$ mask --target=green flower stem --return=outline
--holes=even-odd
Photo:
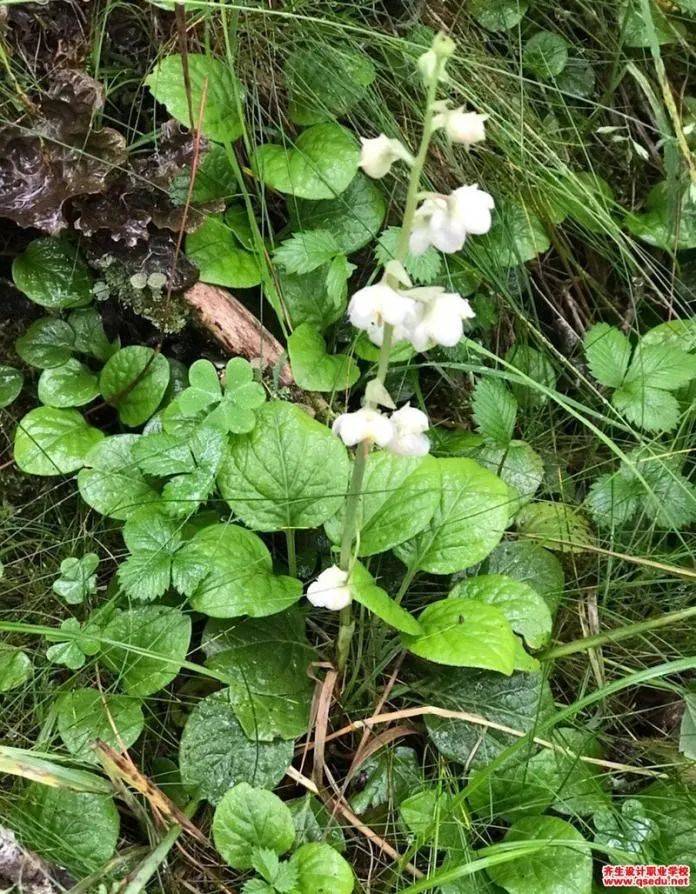
[[[288,570],[290,577],[297,577],[297,569],[296,548],[295,533],[294,529],[286,529],[285,532],[287,550]]]

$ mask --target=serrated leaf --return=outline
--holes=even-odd
[[[496,474],[509,488],[508,510],[510,519],[513,519],[519,510],[530,501],[540,487],[544,477],[544,466],[542,458],[524,441],[512,440],[507,447],[498,447],[492,444],[485,444],[472,455],[483,467]]]
[[[505,355],[506,361],[528,378],[549,389],[554,389],[556,385],[556,375],[553,367],[545,354],[529,346],[521,344],[515,344]],[[512,382],[510,387],[521,408],[527,409],[544,405],[549,399],[545,393],[532,385],[520,384]]]
[[[614,392],[612,396],[612,403],[630,422],[649,431],[671,431],[676,428],[680,417],[680,411],[677,399],[669,392],[660,388],[655,388],[647,384],[642,379],[625,384]]]
[[[431,247],[419,256],[407,255],[403,265],[414,282],[428,284],[432,283],[439,275],[442,269],[442,256],[435,248]],[[375,256],[378,262],[383,266],[396,257],[396,251],[401,228],[393,226],[386,228],[379,238],[375,250]]]
[[[355,384],[360,376],[360,369],[352,358],[344,354],[331,355],[327,353],[325,342],[320,332],[309,323],[303,323],[295,329],[288,339],[288,351],[293,375],[298,386],[308,391],[328,392],[343,391]]]
[[[328,230],[316,229],[295,233],[276,248],[273,255],[275,262],[284,268],[287,272],[301,274],[308,273],[327,263],[341,251],[332,234]]]
[[[294,51],[285,62],[285,73],[290,95],[290,117],[296,123],[304,125],[313,124],[334,116],[341,117],[364,95],[368,86],[374,81],[376,73],[372,63],[366,54],[349,48],[342,44],[338,46],[315,42]]]
[[[14,449],[15,462],[20,469],[29,474],[44,476],[53,476],[67,474],[81,468],[92,448],[104,438],[103,433],[89,424],[77,410],[46,407],[38,407],[25,415],[19,423],[15,434]]]
[[[504,199],[497,202],[492,227],[488,233],[467,243],[470,256],[474,261],[481,258],[487,266],[495,269],[515,267],[533,259],[548,250],[550,242],[543,224],[531,209],[514,201]],[[501,0],[501,2],[513,2],[517,7],[517,0]],[[481,0],[489,5],[491,0]]]
[[[590,370],[593,376],[604,385],[614,388],[620,387],[627,373],[631,352],[631,345],[626,336],[617,329],[605,323],[598,323],[589,330],[585,336],[584,343],[585,353]]]
[[[477,428],[481,434],[499,444],[505,445],[509,444],[513,434],[517,412],[517,402],[513,396],[502,381],[494,378],[483,378],[478,381],[474,390],[472,401],[473,413]]]
[[[149,419],[157,409],[166,391],[170,376],[170,368],[165,358],[149,347],[134,345],[119,350],[107,362],[102,370],[99,381],[100,389],[105,401],[116,408],[121,422],[130,427],[140,426]]]
[[[648,387],[673,391],[688,384],[696,375],[696,357],[683,351],[669,343],[647,344],[641,342],[637,346],[623,384],[626,387],[639,382],[644,382]]]
[[[585,503],[596,524],[601,527],[619,527],[627,523],[635,515],[639,508],[642,489],[638,481],[617,473],[606,473],[597,479],[590,488]]]
[[[271,792],[255,788],[245,782],[241,782],[226,792],[216,809],[213,824],[213,835],[216,847],[228,864],[237,870],[256,868],[263,851],[267,849],[276,860],[274,867],[267,866],[270,861],[263,861],[263,868],[275,870],[269,873],[261,872],[268,881],[272,882],[278,867],[277,857],[290,849],[295,838],[295,830],[290,811],[280,799]]]
[[[15,258],[12,265],[12,274],[16,287],[36,304],[51,310],[82,306],[92,301],[92,277],[88,267],[75,248],[66,241],[54,238],[46,237],[33,240],[22,254]]]

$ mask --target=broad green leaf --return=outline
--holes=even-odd
[[[91,356],[98,360],[105,362],[120,348],[120,341],[118,337],[112,342],[107,338],[100,315],[95,307],[87,307],[74,310],[68,315],[68,322],[74,334],[74,351]]]
[[[38,407],[23,417],[16,430],[14,446],[14,457],[18,467],[28,474],[47,476],[67,474],[81,468],[92,448],[105,437],[102,432],[88,424],[82,415],[76,410],[47,407]]]
[[[594,481],[590,488],[585,501],[585,505],[598,527],[619,527],[629,522],[640,508],[640,499],[643,489],[638,479],[623,475],[619,472],[604,474]]]
[[[655,843],[655,860],[662,864],[685,864],[690,867],[692,879],[696,870],[696,793],[692,788],[670,780],[657,780],[637,794],[636,799],[642,804],[649,819],[657,826],[659,834]]]
[[[21,391],[23,384],[24,377],[22,372],[12,367],[0,365],[0,408],[8,407],[17,397]]]
[[[549,249],[550,243],[543,224],[531,209],[515,202],[503,199],[496,204],[492,227],[487,234],[471,241],[469,250],[471,259],[484,258],[487,264],[497,268],[507,268],[517,266],[533,259]],[[517,0],[500,0],[500,2],[517,6]],[[475,2],[485,2],[489,7],[491,0],[475,0]]]
[[[218,485],[221,493],[235,513],[251,528],[261,531],[317,527],[337,512],[343,502],[348,485],[349,460],[342,442],[332,434],[328,428],[315,421],[298,407],[286,402],[275,401],[265,405],[257,412],[257,425],[251,433],[235,438],[218,477]]]
[[[629,213],[626,217],[625,224],[629,232],[651,245],[670,251],[696,247],[696,204],[688,187],[675,195],[675,187],[667,180],[657,183],[648,193],[645,212],[639,214]]]
[[[644,346],[662,344],[667,344],[688,352],[696,350],[696,317],[682,319],[674,319],[656,326],[647,331],[641,338],[641,344]]]
[[[140,473],[133,452],[134,445],[138,442],[140,436],[132,434],[112,436],[103,440],[87,454],[84,464],[86,468],[82,469],[78,475],[78,487],[81,495],[87,504],[100,513],[109,517],[124,520],[141,507],[159,500],[159,495]]]
[[[239,188],[234,171],[230,163],[224,146],[212,142],[202,153],[201,160],[197,168],[191,199],[192,204],[215,202],[217,200],[229,200],[238,194]],[[190,186],[191,170],[187,169],[175,177],[170,188],[170,196],[177,205],[185,205],[188,195]]]
[[[432,459],[397,456],[386,451],[377,451],[368,455],[357,513],[359,528],[358,556],[368,556],[385,551],[414,536],[430,522],[439,502],[440,494],[440,476],[438,463]],[[343,525],[344,507],[340,512],[325,523],[325,531],[334,544],[340,544]]]
[[[269,849],[277,855],[281,855],[290,849],[296,836],[291,812],[281,799],[271,792],[253,787],[245,782],[241,782],[226,792],[215,810],[212,830],[216,848],[231,867],[240,870],[250,869],[254,864],[255,852],[259,849]]]
[[[189,716],[181,738],[180,751],[180,767],[183,784],[192,792],[216,804],[221,800],[227,790],[242,782],[263,788],[272,788],[281,780],[292,761],[294,750],[293,741],[260,742],[248,739],[236,718],[233,705],[227,690],[221,690],[200,700]]]
[[[679,739],[679,751],[683,754],[690,760],[696,760],[696,694],[688,691],[684,693],[684,711],[681,721]]]
[[[292,814],[295,827],[295,836],[294,849],[305,843],[325,841],[341,853],[346,847],[345,837],[339,821],[331,815],[330,811],[319,798],[309,794],[302,797],[285,802]]]
[[[485,570],[490,573],[505,575],[528,585],[544,598],[552,614],[555,612],[563,595],[564,585],[564,573],[561,564],[555,555],[538,544],[531,541],[514,540],[501,543],[488,557]]]
[[[402,634],[403,646],[416,655],[437,663],[462,667],[475,667],[499,671],[509,676],[514,668],[515,642],[511,627],[503,611],[496,606],[464,598],[448,598],[428,605],[417,619],[423,632],[418,635]]]
[[[180,122],[192,129],[199,126],[202,135],[217,142],[235,141],[243,133],[243,124],[239,115],[238,103],[240,88],[236,77],[229,65],[208,54],[187,53],[188,74],[190,83],[190,107],[181,55],[171,55],[164,57],[145,80],[156,100],[166,106],[169,113]]]
[[[340,318],[346,309],[346,292],[345,283],[340,293],[330,293],[328,286],[329,265],[303,275],[291,275],[279,270],[278,279],[284,305],[287,309],[293,326],[298,326],[304,323],[310,323],[323,330]]]
[[[318,229],[330,232],[341,251],[350,254],[367,245],[378,234],[386,213],[386,202],[378,185],[360,171],[339,197],[317,201],[294,199],[288,201],[290,217],[294,228],[305,232]]]
[[[414,617],[396,602],[380,587],[376,583],[373,577],[360,563],[356,563],[352,569],[350,577],[350,587],[352,598],[357,602],[363,605],[387,624],[404,633],[418,635],[422,632],[421,627]]]
[[[89,403],[99,395],[100,391],[97,376],[90,369],[75,358],[70,358],[62,366],[46,369],[41,374],[38,384],[38,396],[40,401],[47,405],[60,408],[82,406]]]
[[[266,144],[257,149],[252,160],[252,166],[256,174],[267,186],[280,192],[307,199],[331,199],[341,194],[349,185],[357,173],[359,158],[359,150],[353,135],[339,125],[326,123],[313,126],[301,133],[293,145]]]
[[[625,46],[650,48],[653,38],[660,45],[675,43],[679,41],[679,36],[684,34],[684,27],[680,22],[667,18],[658,4],[650,0],[649,4],[650,14],[650,21],[646,20],[642,0],[624,0],[617,7],[617,13],[618,23],[621,29],[621,40]]]
[[[157,409],[163,397],[169,382],[170,368],[166,359],[159,353],[148,347],[135,345],[121,349],[109,359],[102,370],[99,381],[100,389],[105,401],[116,408],[121,422],[130,427],[137,427],[146,422]]]
[[[679,402],[670,392],[660,388],[654,388],[642,380],[635,380],[625,384],[614,392],[612,399],[613,404],[626,418],[630,422],[648,431],[665,432],[674,430],[678,425],[680,414]]]
[[[522,374],[549,389],[554,389],[556,385],[556,375],[553,367],[545,354],[531,347],[521,344],[515,344],[506,354],[505,359]],[[511,383],[511,389],[521,408],[526,409],[544,405],[548,400],[548,395],[531,385]]]
[[[525,14],[528,8],[527,0],[474,0],[469,6],[468,11],[480,25],[490,31],[507,31],[517,26]]]
[[[289,273],[303,274],[308,273],[330,262],[340,251],[338,244],[329,230],[319,229],[297,232],[280,244],[274,251],[274,261]]]
[[[132,696],[103,693],[96,689],[82,688],[63,693],[56,702],[57,726],[64,744],[70,753],[81,760],[93,763],[99,762],[93,747],[95,741],[100,740],[119,751],[133,745],[143,731],[144,719],[140,701]]]
[[[60,596],[69,604],[81,604],[87,596],[95,594],[97,590],[97,578],[95,573],[99,563],[99,557],[94,553],[88,553],[79,558],[71,557],[62,560],[60,567],[60,577],[53,583],[52,588],[55,593]]]
[[[539,488],[544,478],[544,465],[542,459],[526,441],[512,440],[507,447],[501,447],[491,444],[482,446],[472,455],[482,466],[495,474],[509,486],[510,492],[508,509],[511,520],[520,509],[530,501]]]
[[[594,840],[600,847],[609,849],[608,859],[613,863],[632,863],[636,862],[645,864],[656,863],[655,852],[659,831],[656,822],[648,817],[645,807],[638,799],[626,798],[621,800],[620,811],[614,805],[598,809],[593,816],[595,828]]]
[[[293,739],[307,732],[314,685],[308,673],[310,665],[319,658],[307,641],[301,620],[299,625],[293,625],[287,613],[283,612],[261,620],[249,618],[224,626],[218,621],[209,622],[204,636],[213,643],[214,652],[207,662],[208,666],[225,674],[230,702],[245,733],[251,739],[270,741],[276,738]]]
[[[66,363],[71,356],[75,346],[75,335],[71,327],[65,322],[55,317],[43,317],[31,324],[23,336],[17,339],[15,346],[18,356],[28,364],[42,369],[59,367]]]
[[[465,579],[459,582],[449,594],[449,598],[460,598],[480,601],[500,608],[514,631],[523,636],[530,648],[537,649],[546,644],[550,637],[552,625],[551,613],[544,599],[528,585],[500,574],[487,574]]]
[[[296,50],[289,56],[285,64],[285,75],[288,85],[290,99],[289,110],[291,119],[296,123],[304,125],[313,124],[334,116],[342,117],[363,97],[370,84],[374,81],[376,74],[373,64],[365,53],[348,48],[345,44],[333,46],[323,42],[315,42]]]
[[[113,856],[119,837],[119,815],[111,796],[89,793],[77,792],[32,782],[18,800],[12,813],[12,825],[25,847],[37,851],[46,861],[66,867],[77,879],[98,870]]]
[[[484,559],[499,542],[508,521],[509,495],[507,485],[473,460],[456,458],[436,459],[441,477],[439,502],[429,523],[416,537],[399,545],[395,550],[399,558],[410,566],[437,574],[446,574],[462,570]]]
[[[592,66],[587,60],[579,58],[570,58],[565,68],[557,78],[556,85],[559,90],[571,97],[578,97],[582,98],[591,96],[594,91],[596,79],[595,71]]]
[[[628,386],[634,383],[643,382],[650,387],[672,391],[687,385],[696,375],[696,357],[667,342],[655,344],[646,344],[641,341],[637,346],[623,384]]]
[[[35,303],[52,310],[56,310],[88,304],[92,299],[92,277],[88,267],[75,248],[65,241],[48,237],[42,237],[31,242],[23,253],[13,260],[12,274],[16,287]]]
[[[116,644],[104,644],[102,656],[105,665],[118,676],[118,681],[129,695],[146,696],[157,692],[174,679],[187,655],[191,634],[191,620],[177,609],[164,606],[145,606],[126,610],[117,610],[103,629],[103,638]]]
[[[357,814],[362,814],[371,809],[387,805],[396,805],[417,787],[421,787],[423,780],[423,774],[418,757],[414,749],[404,746],[398,746],[394,748],[383,748],[376,754],[368,758],[361,766],[361,772],[365,779],[363,786],[360,791],[353,795],[350,800],[351,807]]]
[[[144,474],[156,476],[167,476],[192,472],[195,468],[195,462],[187,441],[165,432],[158,432],[142,436],[133,443],[132,454],[139,468]]]
[[[557,33],[549,31],[540,31],[531,36],[525,44],[522,55],[522,64],[542,80],[552,80],[562,72],[568,62],[568,44],[564,37]]]
[[[349,863],[333,848],[329,844],[313,842],[304,844],[290,857],[290,866],[297,870],[298,880],[296,891],[301,894],[351,894],[355,884],[355,877]]]
[[[450,709],[479,715],[499,725],[527,733],[554,710],[553,698],[547,682],[541,673],[515,673],[508,677],[493,672],[468,669],[432,668],[431,674],[419,686],[419,691],[428,702]],[[448,758],[475,769],[484,767],[518,739],[511,735],[491,727],[476,727],[464,720],[457,720],[427,715],[425,721],[429,735],[439,752]]]
[[[473,414],[477,429],[481,434],[495,442],[504,446],[508,445],[512,438],[517,414],[517,402],[502,380],[491,378],[482,378],[477,383],[474,390],[472,400]]]
[[[442,267],[442,255],[431,246],[421,255],[415,256],[408,253],[404,262],[404,266],[413,281],[417,283],[431,284],[440,274]],[[383,266],[396,257],[397,245],[400,234],[400,227],[392,226],[385,229],[379,238],[375,250],[375,256],[378,262]]]
[[[411,834],[415,836],[419,843],[431,843],[439,849],[452,850],[460,850],[466,843],[468,837],[467,832],[470,822],[463,804],[456,806],[452,795],[431,786],[401,801],[399,808],[401,821]]]
[[[236,525],[220,523],[201,529],[182,549],[178,558],[185,562],[190,561],[205,568],[208,572],[198,586],[189,594],[191,604],[196,610],[213,617],[228,618],[243,615],[258,617],[274,614],[287,608],[302,597],[302,583],[294,578],[273,573],[271,556],[262,540],[252,532]]]
[[[520,819],[510,827],[503,840],[510,843],[515,842],[536,841],[545,843],[543,849],[529,853],[523,859],[491,865],[487,870],[493,881],[511,894],[590,894],[592,887],[592,857],[588,843],[574,827],[564,820],[550,816],[534,816]]]
[[[303,323],[295,329],[288,339],[288,350],[292,371],[298,386],[308,391],[329,392],[348,390],[360,378],[360,369],[352,358],[344,354],[331,355],[327,353],[325,341],[320,332],[309,323]]]
[[[18,648],[5,644],[0,644],[0,694],[4,693],[21,686],[29,680],[33,672],[32,660],[26,652]]]
[[[628,369],[631,352],[631,345],[626,336],[616,328],[604,323],[598,323],[589,330],[585,336],[584,343],[584,349],[589,368],[593,376],[604,385],[614,388],[620,387]]]
[[[540,545],[556,551],[574,553],[581,552],[595,541],[587,521],[580,513],[563,503],[545,502],[537,502],[524,507],[519,513],[516,520],[518,530],[521,535],[532,538]]]
[[[199,267],[201,281],[231,288],[249,288],[261,282],[261,272],[256,256],[238,245],[231,228],[220,217],[209,215],[200,228],[186,237],[186,255]]]

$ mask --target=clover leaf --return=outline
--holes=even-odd
[[[47,648],[46,657],[51,663],[63,665],[73,670],[77,670],[83,666],[87,656],[96,655],[100,649],[99,641],[94,637],[98,631],[94,625],[83,628],[77,619],[69,618],[61,623],[59,630],[64,633],[68,634],[68,638],[63,639],[58,631],[46,635],[46,639],[56,644]]]
[[[265,401],[265,392],[262,385],[254,380],[254,373],[250,363],[238,356],[227,363],[224,376],[224,391],[222,387],[213,364],[206,360],[198,360],[191,367],[189,371],[190,386],[178,398],[181,410],[185,416],[195,416],[203,411],[208,410],[204,418],[205,424],[223,431],[238,434],[247,433],[253,429],[256,421],[255,412]]]
[[[94,553],[87,553],[82,558],[72,557],[66,558],[61,562],[60,569],[61,575],[53,584],[52,588],[55,593],[65,599],[68,604],[81,604],[86,597],[95,593],[97,589],[96,583],[97,579],[95,572],[99,563],[99,557]]]

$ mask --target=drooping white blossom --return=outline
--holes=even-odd
[[[433,125],[435,129],[443,128],[448,138],[454,143],[462,144],[468,149],[474,144],[484,141],[486,137],[485,130],[485,122],[488,116],[471,111],[466,113],[463,107],[448,109],[446,103],[442,103],[438,112],[433,119]]]
[[[308,586],[307,597],[314,606],[326,608],[337,612],[349,605],[352,599],[350,589],[348,585],[348,572],[344,571],[334,564],[325,570]]]
[[[354,446],[363,441],[367,440],[383,447],[392,439],[394,431],[391,421],[379,411],[365,407],[353,412],[341,414],[333,423],[332,430],[343,442],[347,446]]]
[[[386,446],[387,450],[398,455],[411,456],[421,456],[429,453],[430,443],[428,438],[424,433],[429,429],[429,420],[425,413],[407,403],[391,415],[390,420],[394,428],[394,435],[392,439]]]
[[[366,332],[371,341],[378,346],[382,344],[384,332],[384,324],[387,323],[395,327],[394,332],[395,342],[405,337],[410,320],[414,317],[416,310],[415,302],[400,292],[382,282],[361,289],[352,296],[348,309],[348,315],[351,323],[357,328]]]
[[[462,298],[458,293],[448,293],[441,287],[426,287],[411,290],[410,294],[419,299],[417,320],[410,329],[409,338],[416,351],[424,351],[436,345],[451,347],[455,346],[463,336],[463,320],[474,318],[475,314],[467,300]]]
[[[433,194],[427,197],[416,211],[408,247],[413,255],[422,255],[431,245],[447,254],[461,250],[468,234],[482,235],[490,229],[492,218],[491,213],[494,207],[494,200],[488,193],[479,189],[477,185],[459,187],[448,195]]]
[[[377,138],[361,138],[361,153],[359,165],[368,176],[375,179],[379,179],[387,175],[395,161],[402,160],[412,164],[413,158],[411,154],[398,139],[389,138],[381,133]]]

